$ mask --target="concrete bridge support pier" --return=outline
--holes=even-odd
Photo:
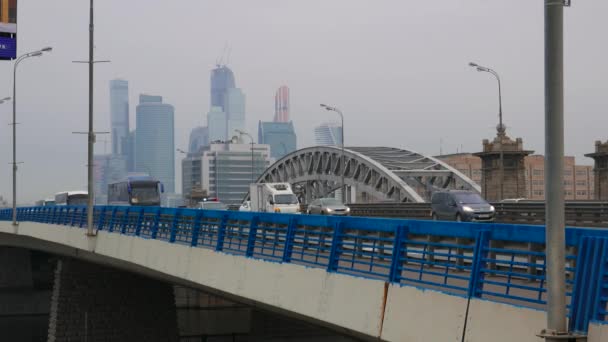
[[[483,141],[483,151],[474,154],[482,159],[482,196],[487,200],[491,202],[497,202],[503,199],[510,198],[521,198],[526,196],[526,183],[524,158],[528,155],[534,152],[532,151],[523,149],[523,140],[520,138],[513,140],[507,136],[504,130],[499,130],[495,139],[491,142],[485,138]]]
[[[97,265],[66,258],[57,261],[51,304],[48,339],[49,342],[70,341],[113,341],[117,342],[138,341],[178,341],[177,320],[172,286],[155,280]]]

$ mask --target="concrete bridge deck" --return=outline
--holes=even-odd
[[[544,228],[536,226],[461,224],[456,223],[208,211],[158,208],[98,207],[96,218],[97,238],[85,237],[84,229],[84,207],[62,208],[22,208],[19,215],[20,225],[16,230],[9,222],[0,223],[3,243],[50,251],[108,265],[194,287],[325,325],[358,337],[372,340],[405,341],[464,340],[471,341],[538,341],[535,335],[545,326],[545,313],[540,309],[545,305],[544,251]],[[589,333],[589,341],[606,334],[606,295],[602,293],[607,286],[608,233],[604,230],[568,229],[570,321],[573,330]],[[10,219],[10,213],[0,211],[0,219]]]

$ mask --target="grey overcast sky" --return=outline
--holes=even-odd
[[[204,123],[209,106],[209,73],[227,43],[231,48],[229,64],[247,98],[247,127],[257,137],[257,121],[273,119],[273,93],[282,83],[291,87],[291,114],[297,130],[299,148],[313,144],[313,126],[336,116],[319,108],[319,102],[338,106],[345,112],[346,145],[402,147],[429,154],[438,154],[440,137],[444,142],[444,152],[454,152],[462,145],[465,151],[479,151],[482,138],[493,138],[497,121],[497,84],[490,74],[476,72],[467,65],[471,60],[495,69],[502,76],[504,119],[511,137],[523,137],[526,147],[544,154],[543,41],[543,0],[435,0],[431,1],[365,0],[104,0],[96,2],[96,57],[113,61],[96,67],[95,92],[95,130],[109,130],[109,79],[122,78],[130,81],[131,127],[135,125],[135,107],[139,93],[158,94],[175,107],[176,147],[186,148],[190,128]],[[88,57],[88,0],[19,0],[18,18],[19,54],[51,45],[55,51],[40,58],[25,60],[18,68],[18,145],[20,202],[34,201],[62,190],[86,188],[86,137],[70,133],[87,129],[87,65],[71,63]],[[606,140],[608,27],[608,0],[572,0],[572,7],[565,9],[566,155],[575,155],[579,164],[592,164],[583,154],[594,150],[594,140]],[[11,132],[9,127],[11,103],[0,106],[0,195],[10,197]],[[0,61],[0,97],[12,95],[12,62]],[[181,189],[180,168],[176,162],[177,189]],[[103,154],[104,142],[97,143],[96,151]]]

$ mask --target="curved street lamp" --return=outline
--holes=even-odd
[[[499,162],[500,178],[500,200],[504,199],[504,152],[503,139],[505,135],[506,129],[503,123],[502,116],[501,86],[500,78],[497,72],[490,68],[482,66],[472,62],[470,62],[468,66],[475,67],[477,71],[482,72],[487,72],[493,75],[496,79],[498,83],[499,114],[499,123],[497,127],[496,126],[500,143]],[[485,192],[487,196],[487,191],[485,191]]]
[[[7,101],[10,101],[11,99],[11,97],[6,97],[2,99],[0,99],[0,104],[2,104]]]
[[[17,226],[16,196],[17,196],[16,183],[17,168],[16,153],[16,104],[17,100],[16,93],[16,85],[17,67],[21,61],[28,58],[42,56],[44,52],[48,52],[52,51],[52,47],[45,47],[45,48],[35,51],[27,53],[22,55],[17,58],[14,65],[13,90],[13,124],[12,122],[13,130],[13,181],[12,216],[12,222],[13,226]]]
[[[344,177],[346,165],[345,161],[344,150],[344,119],[343,114],[341,110],[335,107],[329,106],[325,104],[320,104],[320,106],[328,111],[332,111],[339,114],[341,119],[341,151],[342,167],[341,178],[342,202],[345,203],[346,201],[346,190]]]

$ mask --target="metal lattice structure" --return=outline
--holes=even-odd
[[[354,192],[358,202],[375,202],[382,201],[405,202],[427,202],[434,191],[446,189],[465,189],[481,193],[480,186],[454,168],[437,159],[414,152],[397,148],[383,147],[349,147],[344,150],[344,164],[342,160],[341,148],[334,146],[317,146],[299,150],[286,155],[268,168],[258,179],[258,183],[279,182],[290,182],[306,203],[315,198],[324,197],[340,188],[342,172],[347,186],[348,199]]]

